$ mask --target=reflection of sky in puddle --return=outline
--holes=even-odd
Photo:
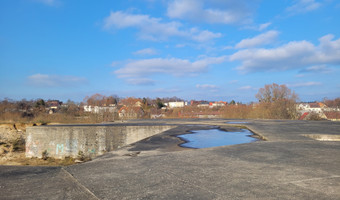
[[[192,131],[192,134],[185,134],[177,136],[178,137],[188,142],[185,143],[180,145],[181,147],[196,148],[204,148],[215,147],[220,146],[231,145],[254,142],[258,140],[249,136],[253,135],[250,131],[246,129],[242,129],[242,131],[240,132],[229,132],[223,131],[219,129],[211,129],[209,130],[200,130]]]

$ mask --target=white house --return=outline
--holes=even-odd
[[[180,108],[185,106],[186,104],[187,106],[187,103],[182,101],[178,102],[171,102],[167,103],[167,106],[170,108]]]
[[[116,111],[116,107],[114,106],[96,106],[86,105],[85,107],[84,105],[84,110],[85,112],[98,113],[102,113],[107,112],[114,113]]]
[[[301,119],[304,119],[305,117],[309,117],[307,116],[312,113],[312,114],[316,114],[321,118],[325,119],[329,118],[325,115],[325,111],[326,112],[334,111],[334,109],[330,108],[328,108],[325,104],[320,102],[315,102],[317,103],[303,103],[297,104],[297,108],[298,112],[301,114]]]

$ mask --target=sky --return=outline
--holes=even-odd
[[[273,83],[284,84],[297,93],[301,101],[319,101],[325,98],[332,99],[340,96],[340,0],[334,0],[211,0],[40,0],[0,0],[0,99],[8,98],[16,100],[37,98],[81,101],[87,96],[97,93],[108,96],[115,95],[122,97],[177,97],[187,100],[215,100],[249,102],[256,101],[255,95],[264,85]]]

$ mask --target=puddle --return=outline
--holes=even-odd
[[[253,133],[246,129],[241,129],[241,131],[239,132],[228,132],[218,129],[211,129],[207,130],[200,130],[190,131],[193,133],[176,136],[187,142],[180,145],[181,147],[194,148],[205,148],[221,146],[238,144],[247,143],[258,141],[258,139],[251,137]]]

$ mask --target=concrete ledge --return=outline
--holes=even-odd
[[[48,155],[46,156],[57,158],[71,157],[76,158],[80,153],[84,155],[92,158],[105,153],[133,143],[146,138],[163,132],[176,127],[171,125],[150,125],[146,126],[134,125],[128,125],[121,124],[113,126],[104,126],[100,125],[96,126],[92,125],[72,126],[49,126],[29,127],[26,131],[26,157],[36,157],[41,158],[44,151]]]

